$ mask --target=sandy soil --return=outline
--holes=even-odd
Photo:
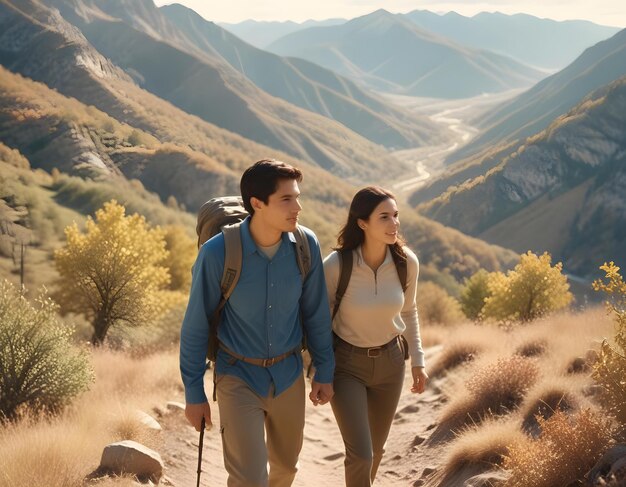
[[[435,426],[438,413],[445,400],[436,383],[431,383],[424,394],[418,396],[410,392],[410,371],[407,367],[405,384],[376,482],[376,486],[422,485],[420,480],[425,468],[436,469],[441,462],[441,452],[439,448],[428,447],[423,444]],[[334,487],[343,485],[343,471],[344,449],[340,434],[329,406],[315,407],[307,401],[306,420],[303,449],[300,458],[299,472],[294,483],[294,487]],[[166,465],[165,479],[160,483],[180,487],[196,486],[198,435],[185,421],[183,410],[168,413],[159,419],[164,431],[164,445],[161,454]],[[223,468],[221,442],[219,436],[219,415],[217,404],[212,403],[213,429],[205,434],[204,442],[201,486],[226,486],[226,474]],[[427,349],[427,359],[432,360],[439,348]]]

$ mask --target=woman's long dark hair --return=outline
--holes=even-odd
[[[347,221],[338,234],[337,246],[333,249],[338,251],[355,249],[364,242],[365,238],[364,231],[358,226],[358,219],[368,220],[376,207],[382,202],[388,199],[397,201],[395,196],[390,192],[378,186],[368,186],[358,191],[353,198],[350,207]],[[398,233],[398,238],[394,244],[389,246],[393,255],[406,260],[406,254],[403,248],[405,241]]]

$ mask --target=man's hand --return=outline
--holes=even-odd
[[[315,406],[319,405],[323,405],[329,402],[333,396],[334,392],[332,383],[319,383],[313,380],[311,390],[309,397],[311,401]]]
[[[185,411],[185,415],[189,423],[199,432],[201,429],[201,423],[203,416],[205,419],[205,429],[211,429],[212,425],[211,418],[211,412],[209,402],[194,404],[186,404]]]
[[[413,384],[411,388],[411,392],[420,394],[424,392],[428,380],[428,376],[426,372],[424,367],[418,367],[416,366],[412,368]]]

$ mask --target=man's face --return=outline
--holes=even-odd
[[[302,208],[299,202],[300,191],[296,180],[288,179],[279,179],[276,190],[271,196],[270,194],[267,205],[259,200],[259,208],[255,209],[255,215],[258,213],[261,217],[264,224],[275,230],[282,232],[293,232],[296,228],[299,214]]]

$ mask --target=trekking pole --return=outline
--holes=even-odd
[[[201,421],[201,428],[199,438],[198,457],[197,480],[197,487],[200,487],[201,465],[202,463],[202,458],[203,442],[205,427],[205,418],[203,417]]]

